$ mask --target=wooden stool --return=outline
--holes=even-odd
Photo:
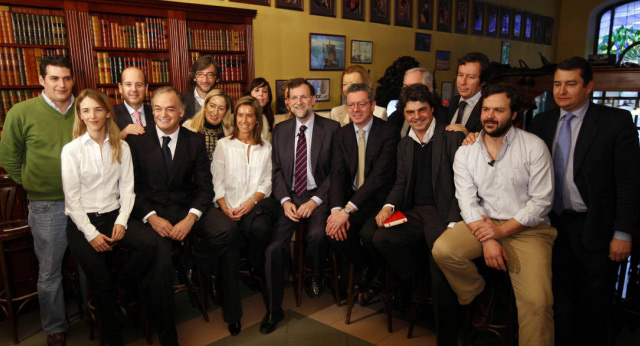
[[[207,282],[200,268],[196,265],[196,271],[200,285],[199,289],[195,291],[195,292],[188,287],[186,283],[186,276],[182,269],[186,269],[179,265],[177,271],[176,269],[177,282],[174,286],[174,295],[183,292],[188,292],[191,304],[193,306],[197,305],[202,315],[205,322],[209,322],[208,311],[208,304],[206,288]],[[173,242],[174,246],[172,256],[174,260],[173,263],[179,262],[178,256],[179,256],[188,251],[190,246],[190,241],[200,241],[195,235],[191,234],[180,243],[175,241]]]
[[[384,305],[384,309],[387,319],[388,332],[392,334],[392,299],[390,279],[391,271],[389,264],[386,264],[385,269],[385,278],[384,297],[382,297]],[[345,320],[345,324],[351,324],[351,315],[354,304],[355,298],[360,297],[361,293],[359,292],[354,292],[354,265],[353,261],[350,261],[349,266],[349,278],[347,290],[347,312]]]

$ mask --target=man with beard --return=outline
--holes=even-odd
[[[487,87],[482,93],[483,101],[481,118],[483,129],[474,145],[460,147],[455,155],[454,166],[456,193],[463,220],[444,232],[435,243],[432,251],[433,257],[444,273],[460,304],[469,304],[485,290],[485,282],[472,260],[483,255],[488,267],[509,272],[516,300],[518,315],[520,345],[554,345],[553,302],[551,287],[551,253],[557,230],[549,225],[548,215],[553,197],[553,171],[550,154],[544,142],[536,136],[512,126],[519,114],[522,106],[521,96],[512,85],[498,84]]]
[[[118,85],[120,92],[123,96],[124,102],[113,107],[117,124],[121,131],[120,134],[121,139],[125,139],[129,135],[139,135],[144,133],[144,128],[150,124],[154,124],[153,113],[151,107],[143,103],[148,89],[148,84],[147,77],[141,69],[134,67],[130,67],[123,70],[121,76],[121,81]]]
[[[260,326],[260,332],[264,334],[271,333],[285,316],[281,306],[284,293],[284,265],[289,252],[290,239],[301,219],[308,219],[308,224],[306,238],[307,248],[311,254],[313,275],[311,285],[311,291],[314,296],[320,296],[324,289],[323,261],[328,256],[328,245],[325,233],[325,226],[329,213],[328,200],[331,165],[331,145],[334,133],[341,127],[338,122],[318,116],[313,111],[316,98],[314,87],[303,78],[295,78],[288,83],[288,104],[294,117],[279,124],[274,128],[273,145],[273,195],[282,205],[284,212],[279,218],[275,228],[275,237],[266,250],[266,269],[267,289],[269,293],[269,302],[268,311]]]
[[[182,122],[183,122],[193,117],[202,107],[206,96],[216,85],[219,80],[220,72],[219,66],[211,55],[204,55],[196,60],[191,69],[191,77],[195,85],[194,91],[187,91],[183,96],[185,103],[185,110]]]

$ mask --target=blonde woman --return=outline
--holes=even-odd
[[[207,94],[204,100],[203,106],[192,119],[189,119],[184,122],[183,126],[194,132],[205,134],[206,146],[210,162],[212,160],[217,141],[222,138],[230,134],[233,130],[234,119],[232,114],[233,104],[231,97],[223,91],[219,89],[214,89]]]
[[[105,341],[111,345],[124,345],[117,314],[116,296],[118,291],[111,279],[106,255],[116,244],[136,250],[120,273],[118,285],[121,289],[130,293],[135,290],[154,257],[158,236],[153,232],[145,232],[141,224],[129,222],[129,217],[135,201],[133,169],[129,147],[126,142],[119,139],[119,130],[114,118],[113,109],[106,95],[96,90],[86,88],[76,99],[76,115],[73,131],[74,140],[64,146],[61,155],[63,189],[65,197],[65,212],[68,216],[67,229],[68,246],[90,282],[97,313],[102,324]]]
[[[365,84],[372,88],[372,84],[369,76],[366,70],[361,65],[353,65],[348,67],[343,71],[341,81],[342,79],[342,88],[343,94],[346,98],[346,90],[353,84]],[[339,122],[343,126],[349,123],[350,119],[346,104],[335,107],[331,109],[330,118]],[[387,120],[387,113],[385,108],[376,105],[373,112],[375,116],[383,120]]]

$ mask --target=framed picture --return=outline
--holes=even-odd
[[[435,70],[449,70],[450,68],[450,51],[448,51],[436,50],[436,57]]]
[[[279,8],[303,11],[304,0],[276,0],[276,7]]]
[[[372,64],[372,56],[373,42],[369,41],[351,40],[351,58],[350,62],[358,64]]]
[[[468,34],[469,30],[469,8],[470,0],[457,0],[456,4],[455,33]]]
[[[434,5],[434,0],[418,0],[418,28],[422,29],[433,30]]]
[[[544,16],[543,16],[539,14],[535,14],[534,21],[534,43],[538,43],[540,44],[544,43]]]
[[[395,0],[396,7],[395,10],[395,18],[394,25],[399,26],[412,27],[412,2],[409,0]]]
[[[523,23],[523,41],[530,42],[532,41],[533,33],[533,14],[529,12],[524,12],[523,15],[524,20]]]
[[[502,38],[509,39],[510,37],[511,21],[511,8],[503,6],[500,9],[500,16],[499,37]]]
[[[430,50],[431,38],[431,34],[424,33],[420,33],[416,32],[415,35],[415,50],[418,51],[422,51],[429,52]]]
[[[452,91],[453,87],[453,83],[449,81],[445,81],[447,82],[442,82],[441,87],[441,92],[442,102],[443,106],[448,106],[450,101],[451,101],[453,95]]]
[[[332,17],[336,17],[335,4],[335,0],[310,0],[310,14],[315,15],[325,16]]]
[[[437,30],[444,32],[451,32],[451,20],[452,4],[452,0],[438,0],[437,17]]]
[[[498,28],[498,6],[494,4],[489,3],[487,4],[486,35],[488,37],[497,37]]]
[[[330,79],[326,78],[322,78],[320,79],[306,79],[309,83],[313,85],[316,93],[316,101],[321,102],[330,101]]]
[[[229,1],[235,2],[253,4],[266,6],[270,6],[271,4],[270,0],[231,0]]]
[[[311,33],[310,36],[310,70],[343,70],[345,66],[345,44],[346,40],[344,35],[331,35]]]
[[[510,42],[508,41],[502,41],[501,50],[501,64],[509,65],[510,49]]]
[[[544,34],[545,32],[544,39],[544,43],[548,45],[551,45],[553,36],[553,18],[551,17],[545,17]]]
[[[389,24],[390,22],[389,17],[390,9],[389,0],[371,0],[370,11],[370,21],[374,23]]]
[[[517,41],[521,40],[522,35],[523,21],[523,13],[522,11],[518,9],[514,9],[513,13],[512,24],[512,35],[511,39],[513,40],[517,40]]]
[[[285,80],[276,80],[276,114],[284,114],[288,112],[287,108],[285,104],[285,97],[284,92],[285,92],[284,88],[286,84],[289,81]]]
[[[355,20],[364,21],[364,16],[365,0],[342,0],[342,19],[350,19]]]
[[[472,34],[475,35],[482,36],[484,33],[484,29],[485,7],[485,2],[474,1],[473,6],[473,21]]]

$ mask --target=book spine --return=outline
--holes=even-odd
[[[5,61],[5,54],[3,50],[0,50],[0,84],[4,85],[8,85],[7,76],[7,71]]]
[[[167,24],[166,20],[162,20],[162,24],[163,40],[163,49],[168,49],[169,46],[168,41],[168,31]]]
[[[16,57],[18,68],[18,75],[20,83],[20,85],[26,85],[26,77],[25,64],[23,54],[23,49],[21,48],[15,48],[16,50]]]
[[[102,43],[103,43],[102,47],[110,47],[108,36],[108,23],[106,19],[102,19],[100,20],[101,24],[101,29]]]
[[[12,68],[14,85],[19,85],[20,83],[20,77],[19,60],[17,56],[17,52],[16,48],[12,47],[10,50]]]

